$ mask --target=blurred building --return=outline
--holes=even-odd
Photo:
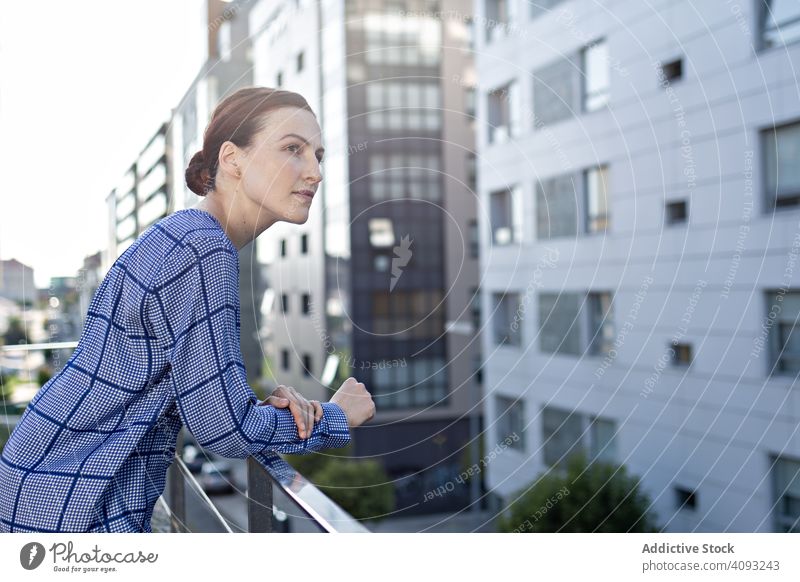
[[[702,3],[685,0],[649,2],[536,2],[481,0],[476,19],[485,24],[477,38],[480,228],[485,324],[487,449],[513,434],[520,436],[488,466],[490,486],[507,497],[581,449],[592,459],[621,463],[641,478],[659,525],[670,531],[780,531],[800,529],[800,397],[796,385],[800,361],[797,321],[800,316],[800,277],[796,271],[800,201],[800,101],[794,72],[800,62],[800,5],[795,1]]]
[[[473,190],[474,162],[470,90],[451,78],[468,79],[472,74],[470,2],[298,0],[261,0],[252,10],[250,22],[256,84],[298,91],[309,101],[323,130],[323,179],[305,225],[276,224],[259,237],[259,258],[268,264],[273,293],[268,350],[276,378],[306,394],[325,399],[350,375],[365,383],[375,399],[377,415],[373,422],[354,431],[355,454],[383,462],[396,488],[398,507],[405,512],[429,512],[466,506],[471,496],[467,485],[453,481],[478,453],[480,424],[479,344],[473,314],[478,281],[476,199]],[[447,495],[428,500],[426,493],[451,483]]]

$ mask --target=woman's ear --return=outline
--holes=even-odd
[[[242,165],[243,151],[232,142],[226,141],[221,145],[218,160],[218,168],[228,176],[232,178],[240,178],[243,170]]]

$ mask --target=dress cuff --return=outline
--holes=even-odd
[[[348,421],[346,415],[339,405],[331,402],[323,402],[321,405],[323,409],[323,419],[327,424],[327,431],[328,437],[324,448],[337,448],[345,446],[350,442],[351,438]]]

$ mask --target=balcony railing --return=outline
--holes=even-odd
[[[276,454],[266,467],[252,457],[247,458],[247,531],[260,533],[289,531],[289,524],[274,505],[274,493],[279,492],[306,518],[322,532],[354,532],[369,533],[368,529],[339,506],[280,457]],[[188,532],[186,506],[187,486],[198,496],[204,508],[208,510],[227,532],[234,533],[230,525],[193,475],[180,456],[183,450],[184,432],[183,428],[179,434],[176,448],[177,454],[169,470],[168,484],[158,502],[160,508],[167,516],[169,525],[164,531],[179,532]],[[76,348],[78,342],[58,342],[57,343],[25,344],[0,347],[0,354],[21,351],[27,353],[35,350]],[[19,416],[7,416],[4,422],[13,424]]]

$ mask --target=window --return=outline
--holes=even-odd
[[[608,198],[608,166],[598,166],[598,167],[584,171],[584,185],[586,194],[585,209],[585,231],[588,233],[595,233],[607,230],[609,225]]]
[[[692,345],[688,343],[674,343],[671,345],[672,353],[672,366],[688,366],[692,361],[693,356],[692,351]]]
[[[488,92],[488,116],[489,130],[488,140],[489,144],[500,144],[506,142],[509,138],[518,136],[521,128],[519,116],[521,112],[519,97],[519,88],[517,82],[513,81]]]
[[[369,178],[370,182],[370,196],[373,201],[401,198],[412,198],[421,200],[438,201],[441,196],[441,189],[440,158],[438,154],[428,153],[397,152],[390,155],[374,153],[370,156]]]
[[[368,64],[380,64],[398,66],[430,67],[435,66],[440,62],[442,41],[442,21],[431,14],[426,16],[420,11],[415,15],[410,15],[408,6],[401,4],[394,9],[387,6],[383,7],[384,13],[368,12],[363,17],[364,32],[366,45],[364,51],[365,58]]]
[[[296,68],[296,69],[298,73],[302,71],[304,66],[304,52],[302,51],[297,55]]]
[[[594,356],[607,354],[612,347],[615,333],[613,321],[612,294],[607,292],[592,292],[585,294],[571,292],[558,294],[548,293],[539,293],[538,300],[540,350],[544,352],[579,356],[585,353]]]
[[[579,293],[563,293],[559,294],[539,293],[538,297],[540,352],[577,355],[581,355],[581,345],[580,326],[578,320],[581,297]]]
[[[483,384],[483,363],[482,358],[480,354],[473,355],[473,366],[474,376],[476,384],[481,385]]]
[[[508,189],[499,190],[490,193],[490,216],[492,232],[492,242],[496,245],[505,245],[522,242],[522,224],[521,191],[519,187]]]
[[[676,509],[684,509],[695,510],[697,506],[697,491],[686,488],[677,486],[674,488]]]
[[[468,227],[469,231],[469,256],[474,259],[479,258],[480,245],[479,236],[479,228],[477,220],[471,220]]]
[[[492,326],[494,343],[498,345],[517,346],[521,346],[521,319],[517,314],[519,306],[519,299],[520,295],[517,293],[493,293],[493,299]]]
[[[795,0],[758,0],[761,11],[760,19],[761,45],[764,49],[791,43],[800,40],[800,4]]]
[[[391,219],[387,218],[371,218],[368,223],[370,245],[374,248],[384,248],[393,247],[395,243],[395,236]]]
[[[536,206],[537,238],[541,240],[563,237],[575,237],[579,233],[593,234],[604,232],[610,228],[609,179],[609,170],[607,165],[599,165],[585,170],[580,173],[570,173],[545,179],[536,184]]]
[[[287,243],[286,239],[281,239],[279,245],[280,243],[280,256],[282,257],[286,257],[287,255]]]
[[[367,113],[367,125],[370,130],[379,131],[403,131],[411,129],[437,131],[441,126],[441,89],[438,83],[431,82],[397,81],[373,81],[366,85]]]
[[[389,270],[390,262],[390,257],[385,254],[376,254],[373,259],[373,263],[374,269],[378,272],[386,272]]]
[[[217,45],[219,57],[221,61],[226,62],[230,60],[231,56],[231,22],[227,20],[220,25],[218,30]]]
[[[775,529],[779,532],[800,532],[800,461],[784,457],[773,457],[772,470],[773,502],[775,521]]]
[[[486,42],[492,42],[505,36],[506,30],[509,20],[509,0],[486,0],[485,4],[486,26]]]
[[[685,200],[679,200],[666,203],[665,210],[665,218],[667,225],[675,225],[684,224],[687,222],[688,214],[688,202]]]
[[[305,255],[308,254],[308,235],[306,234],[302,234],[300,238],[301,244],[301,254]]]
[[[767,130],[763,132],[765,188],[768,208],[780,209],[800,206],[800,149],[800,122]]]
[[[312,360],[310,354],[303,354],[303,370],[302,374],[304,377],[308,377],[312,376]]]
[[[608,354],[612,347],[615,333],[613,323],[612,300],[611,294],[607,292],[599,293],[588,293],[587,300],[589,313],[588,322],[588,336],[589,354],[594,355],[603,355]]]
[[[287,294],[281,294],[281,308],[283,313],[288,313],[289,311],[289,298]]]
[[[588,112],[595,111],[607,105],[609,100],[610,72],[608,44],[602,39],[585,48],[582,54],[583,86],[583,111]]]
[[[535,129],[552,124],[573,117],[575,109],[580,106],[576,103],[579,84],[578,74],[570,58],[559,60],[534,72],[533,77],[533,109],[535,117]]]
[[[289,370],[289,351],[285,349],[281,349],[281,367],[283,371]]]
[[[470,118],[474,118],[476,114],[476,99],[477,91],[475,87],[467,87],[465,90],[465,114]]]
[[[525,424],[524,407],[524,402],[519,399],[515,399],[503,396],[497,396],[495,400],[497,424],[497,443],[507,441],[509,448],[524,451],[524,436],[523,436]]]
[[[530,16],[532,20],[544,14],[551,12],[553,8],[562,2],[564,0],[532,0],[530,3],[531,7]]]
[[[474,193],[477,189],[477,158],[476,154],[471,152],[467,156],[467,184],[469,189]]]
[[[586,454],[590,462],[598,460],[602,461],[613,462],[616,456],[616,445],[615,441],[616,425],[614,421],[554,407],[544,407],[542,411],[542,431],[544,462],[550,466],[563,466],[569,457],[578,452]]]
[[[578,214],[579,186],[573,174],[567,174],[540,181],[536,186],[537,238],[541,240],[569,236],[576,237],[578,230]]]
[[[302,294],[302,314],[306,315],[310,314],[311,308],[311,298],[310,294]]]
[[[442,291],[438,289],[428,290],[421,289],[410,291],[400,290],[396,288],[392,291],[373,291],[372,296],[372,306],[371,317],[374,334],[387,335],[390,340],[436,338],[442,334],[444,329],[444,320],[442,300]]]
[[[439,406],[447,404],[447,370],[444,357],[438,356],[423,357],[418,356],[401,365],[397,365],[397,360],[388,360],[375,362],[377,369],[373,369],[370,385],[378,406],[382,409],[392,409],[425,406]]]
[[[662,63],[661,68],[664,79],[671,82],[682,79],[682,59],[677,59],[663,64]]]
[[[774,322],[770,329],[771,369],[772,374],[794,376],[800,372],[800,324],[798,320],[800,316],[800,291],[792,291],[784,293],[776,291],[766,293],[768,306],[767,317]]]

